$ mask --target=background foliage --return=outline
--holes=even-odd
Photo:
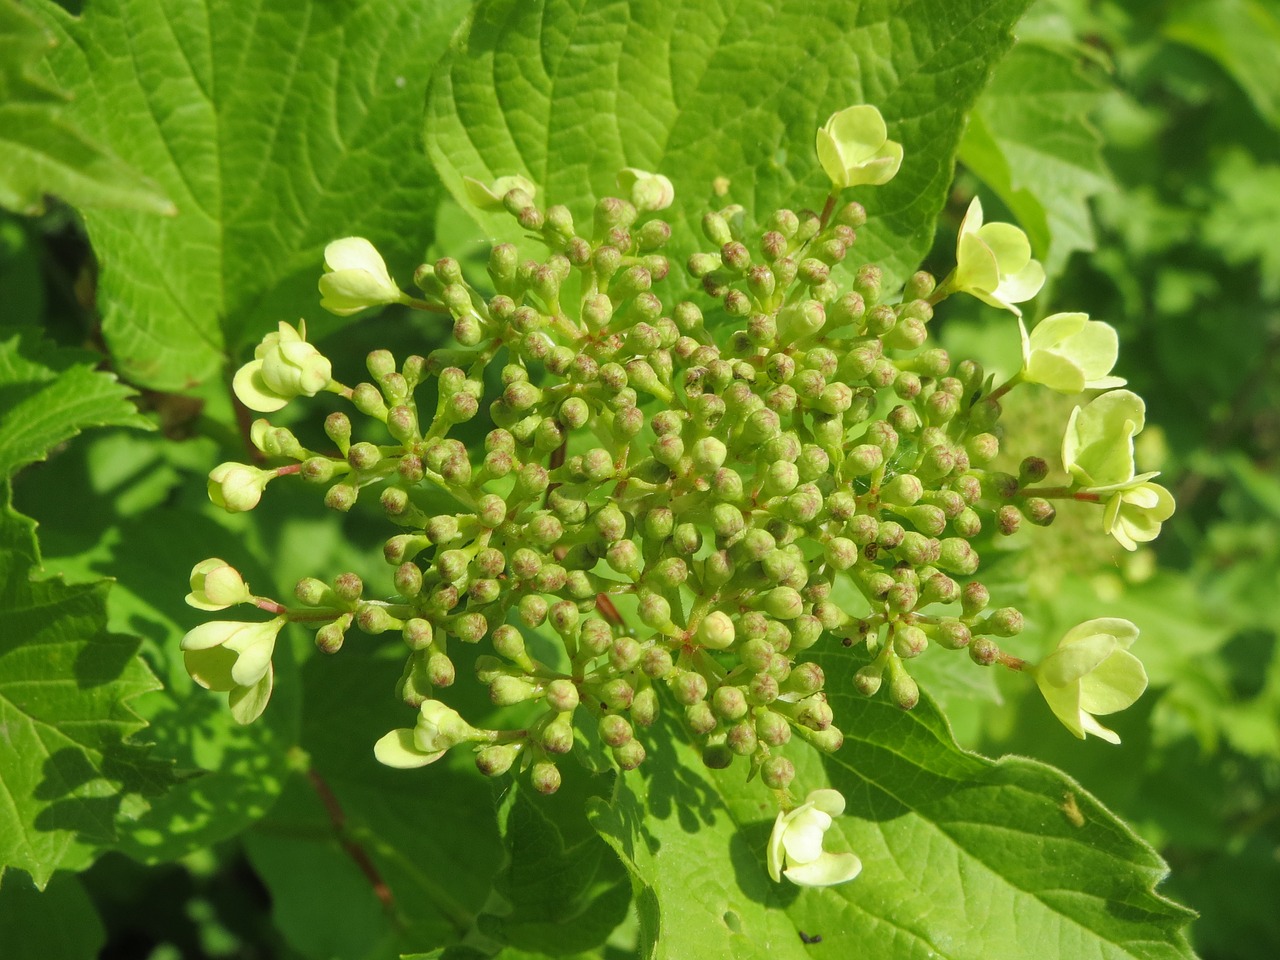
[[[0,942],[32,957],[392,957],[452,943],[448,956],[569,957],[806,955],[853,944],[878,956],[1189,956],[1178,900],[1200,912],[1189,939],[1205,958],[1272,958],[1280,947],[1274,903],[1280,843],[1280,616],[1273,601],[1280,567],[1279,262],[1272,239],[1280,208],[1280,13],[1262,0],[1100,3],[963,0],[953,3],[736,3],[458,2],[259,3],[253,18],[227,3],[91,0],[77,16],[49,2],[0,2],[0,262],[0,472],[14,487],[0,519]],[[769,884],[759,861],[773,813],[762,790],[702,769],[673,739],[656,744],[648,778],[583,773],[550,802],[480,780],[463,756],[418,772],[380,769],[367,745],[404,718],[386,691],[399,673],[393,650],[351,643],[339,658],[319,657],[300,630],[277,663],[277,694],[261,723],[243,729],[185,676],[175,642],[195,622],[182,601],[189,566],[208,555],[231,559],[261,592],[287,593],[298,576],[353,570],[372,583],[386,577],[374,512],[326,513],[308,492],[274,484],[268,511],[228,518],[205,502],[203,476],[217,461],[248,456],[225,379],[274,320],[304,315],[341,379],[357,378],[368,348],[423,353],[446,338],[437,324],[393,311],[355,324],[322,314],[313,288],[325,242],[346,233],[372,238],[401,278],[426,256],[476,257],[507,224],[475,222],[452,201],[462,177],[524,172],[580,215],[624,164],[671,172],[681,197],[708,199],[716,175],[751,212],[818,203],[824,190],[811,153],[812,132],[832,110],[858,100],[879,104],[909,157],[898,180],[871,198],[862,248],[901,276],[921,259],[942,274],[969,194],[1025,228],[1053,277],[1036,310],[1083,309],[1121,330],[1121,368],[1151,410],[1139,466],[1163,470],[1180,508],[1155,550],[1127,556],[1065,511],[1028,554],[1011,548],[985,578],[1027,611],[1026,656],[1099,608],[1139,622],[1153,690],[1118,722],[1123,748],[1069,738],[1025,683],[922,677],[964,747],[1029,758],[994,763],[960,752],[932,702],[907,715],[847,693],[848,658],[824,664],[851,742],[832,762],[795,752],[805,786],[832,783],[851,799],[845,839],[868,866],[855,884],[805,895]],[[1006,316],[948,305],[937,327],[946,346],[1012,373],[1018,344]],[[1006,419],[1029,436],[1056,433],[1071,407],[1034,394]],[[694,242],[691,223],[677,221],[677,251]]]

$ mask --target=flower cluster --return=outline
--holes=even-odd
[[[795,737],[830,752],[843,743],[814,647],[860,648],[855,688],[909,710],[920,698],[910,663],[933,646],[983,666],[1028,667],[1000,646],[1024,627],[1017,609],[993,606],[978,573],[980,546],[1021,526],[1052,523],[1056,500],[1103,502],[1105,527],[1128,547],[1152,537],[1173,507],[1167,493],[1133,470],[1132,437],[1143,426],[1141,400],[1116,389],[1075,410],[1062,445],[1070,486],[1046,487],[1047,460],[1025,456],[1017,475],[999,471],[1001,396],[1021,382],[1072,392],[1115,387],[1116,332],[1081,314],[1056,314],[1027,332],[1016,305],[1035,296],[1045,277],[1020,229],[984,220],[976,199],[959,233],[956,270],[940,283],[922,271],[895,288],[881,268],[856,257],[865,209],[839,192],[889,182],[904,158],[872,106],[838,112],[818,134],[817,154],[834,187],[822,211],[779,209],[754,229],[738,205],[707,212],[700,222],[708,247],[683,262],[702,294],[686,299],[668,297],[672,225],[658,216],[675,198],[667,177],[629,168],[584,223],[562,205],[539,206],[534,185],[519,175],[465,186],[477,206],[507,211],[545,250],[539,260],[504,242],[492,247],[485,284],[474,284],[451,257],[418,268],[418,296],[403,294],[368,241],[346,237],[327,248],[321,305],[340,315],[391,302],[432,312],[451,325],[453,343],[424,357],[369,353],[369,381],[344,386],[302,330],[281,324],[234,379],[237,397],[264,413],[325,391],[386,428],[385,442],[355,441],[347,412],[332,412],[324,422],[332,451],[307,450],[288,430],[257,420],[250,437],[262,453],[294,462],[274,469],[222,463],[210,476],[210,498],[230,511],[252,509],[270,480],[289,474],[325,488],[325,504],[341,512],[374,494],[396,532],[384,544],[395,596],[373,600],[355,574],[298,583],[295,606],[257,598],[218,560],[196,566],[190,599],[203,609],[247,601],[277,616],[265,624],[212,622],[183,638],[192,675],[210,689],[229,690],[239,719],[253,719],[271,691],[271,645],[286,620],[314,627],[320,651],[338,652],[349,630],[400,636],[408,651],[398,694],[418,719],[379,740],[375,755],[391,767],[421,767],[466,744],[487,776],[518,769],[543,793],[559,788],[561,762],[583,732],[626,771],[645,761],[644,729],[672,713],[712,768],[742,761],[785,798],[796,770],[781,748]],[[1128,705],[1142,690],[1124,621],[1095,620],[1076,628],[1034,674],[1052,709],[1073,732],[1115,738],[1092,718]],[[979,366],[927,343],[936,305],[960,291],[1019,315],[1025,368],[997,389]],[[852,879],[861,867],[854,855],[823,853],[822,834],[844,808],[839,793],[820,789],[778,820],[769,849],[770,872],[810,886]],[[445,703],[465,647],[477,678],[515,721],[509,729],[477,729]],[[482,449],[468,449],[452,432],[477,419],[488,426]]]

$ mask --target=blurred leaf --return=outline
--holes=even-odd
[[[184,389],[211,376],[238,345],[311,303],[310,316],[320,317],[316,289],[325,243],[344,235],[365,235],[381,249],[393,269],[406,274],[417,263],[430,234],[429,215],[439,188],[415,138],[427,73],[468,4],[452,0],[424,5],[408,0],[330,4],[267,0],[249,15],[234,5],[154,0],[98,0],[77,20],[45,0],[38,7],[62,44],[48,59],[55,78],[78,93],[67,112],[129,161],[148,171],[173,198],[179,213],[170,219],[92,210],[84,218],[102,269],[98,295],[104,333],[123,376],[156,389]]]
[[[1280,127],[1280,57],[1275,56],[1280,43],[1280,19],[1274,5],[1263,0],[1196,0],[1189,3],[1177,4],[1163,27],[1163,36],[1193,48],[1214,59],[1245,91],[1264,120],[1274,127]]]
[[[0,887],[0,943],[5,945],[5,960],[79,960],[98,956],[107,939],[97,911],[77,878],[64,874],[53,879],[45,889],[38,891],[28,878],[16,873],[8,876]]]
[[[46,194],[56,194],[78,207],[124,208],[152,214],[174,214],[174,205],[159,192],[157,186],[85,134],[71,107],[72,98],[39,76],[40,64],[55,42],[39,21],[13,0],[0,0],[0,206],[30,215],[42,211]]]
[[[137,656],[138,638],[106,631],[106,581],[70,586],[58,580],[31,580],[40,563],[32,522],[13,511],[6,486],[0,518],[0,731],[0,765],[5,803],[0,808],[0,863],[21,867],[43,888],[57,867],[79,865],[91,859],[95,848],[115,843],[117,817],[137,815],[144,806],[139,794],[156,792],[167,783],[167,770],[149,757],[147,749],[129,741],[145,724],[128,701],[159,686],[155,677]]]
[[[1216,248],[1227,262],[1236,265],[1257,261],[1263,280],[1263,294],[1273,298],[1280,297],[1280,250],[1274,241],[1274,225],[1280,217],[1280,163],[1260,164],[1245,151],[1237,149],[1229,152],[1219,161],[1214,174],[1214,185],[1218,195],[1208,211],[1204,223],[1204,240]]]
[[[848,192],[867,206],[871,220],[859,233],[859,253],[900,278],[914,269],[930,243],[951,177],[964,114],[1009,44],[1009,30],[1028,0],[979,0],[889,8],[864,2],[827,5],[821,12],[799,0],[752,0],[747,3],[633,0],[623,6],[601,0],[531,4],[510,0],[481,2],[433,81],[426,116],[427,148],[448,188],[461,200],[463,175],[486,181],[521,172],[540,186],[548,203],[566,203],[580,223],[589,223],[594,199],[616,193],[615,175],[627,165],[667,174],[681,197],[712,198],[712,180],[725,176],[731,184],[723,203],[742,203],[749,219],[763,219],[779,206],[820,208],[830,187],[813,153],[815,133],[832,112],[855,103],[875,104],[906,151],[902,169],[890,185]],[[705,242],[685,211],[696,207],[671,208],[676,261]],[[488,232],[506,238],[520,234],[510,217],[483,216]]]
[[[0,469],[0,477],[11,477],[20,467],[43,459],[54,446],[75,436],[87,427],[121,425],[151,430],[153,426],[128,399],[135,394],[112,374],[94,369],[98,358],[86,351],[56,348],[31,329],[0,339]]]
[[[1104,87],[1082,71],[1076,56],[1061,47],[1027,42],[1019,42],[997,68],[974,108],[960,146],[960,160],[992,189],[1015,215],[1051,276],[1056,275],[1074,250],[1094,250],[1095,240],[1088,198],[1112,186],[1101,152],[1101,138],[1087,118],[1098,106]]]

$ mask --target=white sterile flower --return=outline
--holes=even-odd
[[[617,186],[626,193],[637,210],[653,212],[669,208],[673,202],[675,195],[674,186],[666,176],[628,167],[623,169],[617,176]]]
[[[1069,418],[1064,434],[1062,449],[1063,466],[1083,488],[1099,492],[1105,492],[1134,486],[1155,477],[1156,473],[1135,474],[1134,451],[1134,438],[1143,428],[1145,421],[1145,404],[1141,397],[1129,390],[1113,390],[1096,397],[1087,404],[1075,408]]]
[[[1175,509],[1174,499],[1168,490],[1157,484],[1143,481],[1117,490],[1106,503],[1104,514],[1104,531],[1112,536],[1127,550],[1136,550],[1138,544],[1152,541],[1158,536],[1163,522],[1171,517]]]
[[[229,701],[234,718],[241,723],[249,723],[261,714],[269,699],[273,683],[272,656],[276,639],[287,618],[281,616],[267,622],[251,623],[228,621],[212,621],[199,625],[184,636],[181,642],[186,670],[195,682],[207,689],[230,692]]]
[[[519,190],[532,200],[536,194],[536,186],[526,178],[520,175],[511,175],[498,178],[489,184],[468,176],[463,178],[463,185],[468,198],[479,209],[496,211],[504,208],[506,195],[513,190]]]
[[[321,307],[337,315],[347,316],[369,307],[401,302],[406,298],[389,275],[384,260],[370,241],[360,237],[347,237],[332,242],[325,247],[325,273],[320,277],[318,286],[322,296]]]
[[[882,185],[892,179],[899,170],[903,157],[903,145],[887,138],[887,127],[879,110],[871,105],[856,105],[834,113],[817,133],[816,146],[819,162],[835,188],[840,189],[861,185]]]
[[[1117,712],[1131,706],[1145,690],[1148,682],[1143,664],[1128,651],[1140,632],[1131,621],[1118,618],[1098,618],[1079,624],[1064,635],[1053,652],[1040,663],[1029,668],[1051,710],[1074,735],[1082,739],[1089,733],[1116,744],[1120,742],[1118,734],[1098,724],[1095,716]]]
[[[255,359],[240,367],[233,380],[233,390],[242,403],[250,409],[260,412],[273,412],[282,408],[292,399],[299,396],[314,396],[331,383],[332,373],[330,361],[305,339],[305,322],[301,321],[297,329],[281,320],[277,330],[266,335],[255,350]]]
[[[853,853],[831,853],[823,849],[824,835],[833,823],[833,818],[844,812],[845,800],[835,789],[819,789],[810,792],[802,805],[777,817],[770,838],[767,853],[767,864],[770,876],[776,882],[783,876],[800,886],[829,886],[852,880],[861,872],[861,860]]]
[[[190,577],[191,592],[185,598],[188,605],[207,611],[214,611],[251,600],[252,594],[239,572],[221,559],[211,558],[194,565]]]
[[[1103,322],[1090,320],[1086,313],[1060,313],[1045,318],[1029,333],[1019,317],[1023,357],[1022,379],[1027,382],[1038,383],[1064,393],[1077,393],[1087,389],[1108,389],[1125,385],[1124,379],[1110,375],[1118,356],[1118,338],[1115,329]]]
[[[1013,305],[1033,298],[1044,284],[1045,274],[1042,265],[1031,257],[1031,246],[1024,232],[1011,224],[997,222],[984,225],[982,204],[975,196],[962,222],[957,240],[957,265],[950,284],[954,289],[968,293],[990,305],[1008,310],[1021,317],[1021,309]]]
[[[378,740],[374,747],[375,757],[385,765],[398,768],[413,768],[427,765],[440,759],[449,749],[458,744],[476,739],[482,735],[451,708],[437,700],[426,700],[420,707],[419,716],[414,728],[404,728],[393,730]]]

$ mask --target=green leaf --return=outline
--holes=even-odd
[[[136,395],[112,374],[94,369],[98,358],[87,351],[57,348],[40,338],[36,332],[28,329],[0,339],[0,409],[4,415],[0,423],[0,478],[11,477],[21,467],[44,459],[51,449],[89,427],[115,425],[154,429],[150,421],[140,414],[129,398]]]
[[[138,638],[107,632],[105,606],[109,580],[71,586],[58,580],[31,580],[40,563],[32,521],[12,511],[6,486],[0,505],[0,731],[0,770],[0,863],[24,868],[41,888],[59,866],[84,865],[98,848],[115,843],[117,817],[135,817],[144,805],[139,795],[157,791],[165,781],[164,772],[131,737],[145,726],[128,701],[159,686],[155,677],[137,656]]]
[[[500,863],[500,842],[494,820],[491,791],[461,749],[436,764],[413,770],[392,770],[373,758],[373,743],[390,729],[411,724],[413,712],[390,695],[402,670],[399,660],[374,654],[353,638],[335,657],[313,657],[302,670],[305,690],[302,745],[311,758],[309,773],[293,777],[273,811],[245,836],[248,855],[271,891],[275,922],[293,947],[308,957],[381,957],[460,941],[471,929],[490,892],[490,879]],[[344,841],[357,847],[386,889],[379,895],[373,878]]]
[[[680,196],[712,199],[712,180],[728,177],[730,191],[717,204],[739,203],[760,219],[779,206],[821,208],[830,186],[815,160],[815,133],[832,112],[858,102],[877,105],[906,153],[900,173],[889,185],[847,192],[866,205],[872,220],[859,233],[860,253],[900,277],[913,270],[930,244],[950,180],[963,117],[1010,41],[1009,28],[1028,4],[1023,0],[963,0],[940,5],[918,4],[900,11],[884,3],[850,2],[816,8],[803,0],[672,1],[551,0],[538,4],[509,0],[481,2],[433,81],[426,114],[427,149],[451,192],[462,201],[464,175],[487,181],[519,172],[537,183],[548,203],[566,203],[580,223],[589,220],[593,199],[617,193],[615,175],[627,165],[668,175]],[[676,255],[688,253],[702,240],[685,207],[672,208]],[[512,220],[486,214],[484,222],[491,235],[515,236]]]
[[[1027,42],[1018,43],[996,69],[990,84],[973,109],[960,149],[960,160],[990,187],[1015,215],[1051,276],[1058,272],[1072,252],[1096,247],[1088,198],[1113,186],[1101,153],[1101,139],[1087,118],[1099,105],[1104,86],[1081,70],[1075,55],[1059,47]]]
[[[502,900],[502,909],[489,908],[496,916],[482,918],[481,929],[503,942],[536,953],[558,956],[597,947],[624,918],[632,896],[626,873],[583,814],[587,803],[607,796],[613,778],[589,775],[567,763],[563,785],[552,798],[534,794],[521,782],[506,789],[498,808],[498,823],[507,851],[507,862],[495,879],[495,892]]]
[[[4,943],[6,960],[79,960],[98,956],[106,941],[106,933],[98,913],[78,879],[69,875],[58,876],[41,892],[27,878],[16,874],[8,877],[0,887],[0,943]]]
[[[777,807],[771,793],[757,783],[743,785],[743,766],[716,773],[699,769],[692,749],[662,744],[646,777],[626,776],[612,806],[594,805],[594,821],[633,873],[646,957],[755,957],[766,943],[772,957],[809,956],[800,936],[819,937],[831,955],[989,960],[1037,957],[1191,958],[1182,928],[1193,914],[1153,891],[1168,869],[1154,852],[1074,781],[1045,764],[1013,756],[995,762],[958,749],[938,709],[926,697],[911,713],[855,694],[850,686],[855,657],[838,648],[821,656],[831,703],[847,739],[841,752],[825,758],[800,748],[790,751],[801,773],[791,792],[798,799],[816,787],[833,786],[845,795],[849,807],[827,836],[827,847],[857,852],[864,864],[859,878],[837,887],[807,890],[770,882],[765,872],[765,848]]]
[[[212,376],[240,343],[256,338],[282,318],[295,320],[303,303],[309,319],[322,318],[316,288],[326,242],[346,235],[366,235],[405,281],[430,237],[430,214],[438,186],[416,138],[427,74],[467,4],[464,0],[423,4],[408,0],[373,0],[336,4],[265,0],[248,15],[240,6],[204,1],[175,4],[152,0],[94,0],[81,18],[72,18],[46,0],[39,7],[62,43],[49,58],[53,75],[77,94],[68,111],[91,132],[157,180],[178,206],[177,217],[157,218],[122,212],[86,210],[85,223],[102,268],[98,294],[105,336],[121,371],[130,380],[160,389],[181,389]]]
[[[75,118],[68,96],[39,76],[40,64],[55,42],[37,19],[12,0],[0,0],[0,206],[31,215],[43,209],[45,194],[56,194],[78,207],[125,208],[153,214],[175,212],[172,203],[159,192],[157,186],[85,134]]]
[[[1258,0],[1199,0],[1177,5],[1163,27],[1164,37],[1197,50],[1215,60],[1245,91],[1262,117],[1274,127],[1280,127],[1280,60],[1275,54],[1280,38],[1280,19],[1274,5]]]

